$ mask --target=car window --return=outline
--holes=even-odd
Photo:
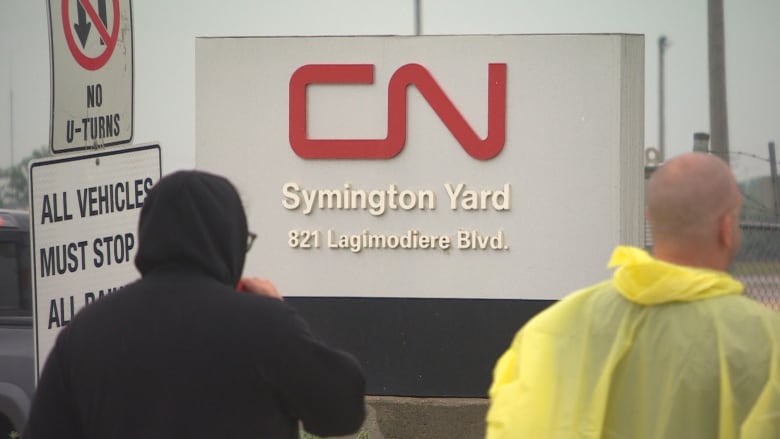
[[[31,280],[29,242],[29,235],[24,224],[27,217],[19,213],[13,215],[0,211],[0,316],[31,316]]]
[[[0,242],[0,287],[0,313],[5,315],[8,311],[20,308],[20,281],[19,276],[20,272],[18,260],[18,249],[16,243]]]

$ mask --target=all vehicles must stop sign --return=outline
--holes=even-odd
[[[50,126],[50,146],[53,153],[82,150],[98,146],[129,144],[132,140],[133,120],[133,57],[131,0],[48,0],[52,68],[52,106]]]

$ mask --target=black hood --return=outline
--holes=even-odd
[[[163,177],[148,193],[140,215],[138,235],[139,245],[134,264],[143,275],[162,267],[192,269],[210,276],[232,286],[236,285],[241,275],[245,259],[248,230],[244,208],[235,187],[223,177],[199,171],[179,171]]]

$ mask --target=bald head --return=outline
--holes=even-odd
[[[647,195],[647,212],[653,232],[656,247],[678,247],[687,249],[692,252],[712,251],[711,246],[717,246],[724,217],[731,217],[729,227],[735,226],[738,234],[738,214],[741,198],[735,178],[725,162],[713,155],[701,153],[688,153],[674,158],[668,161],[654,173],[648,184]]]

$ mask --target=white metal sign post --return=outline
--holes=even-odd
[[[50,147],[53,153],[81,150],[97,146],[119,145],[131,142],[133,133],[133,45],[131,0],[48,0],[52,78],[50,137]]]
[[[31,227],[36,360],[37,377],[60,329],[67,325],[80,308],[113,292],[139,276],[132,260],[138,247],[137,230],[138,217],[148,191],[161,178],[160,145],[145,145],[86,154],[34,161],[30,166],[30,211]]]

